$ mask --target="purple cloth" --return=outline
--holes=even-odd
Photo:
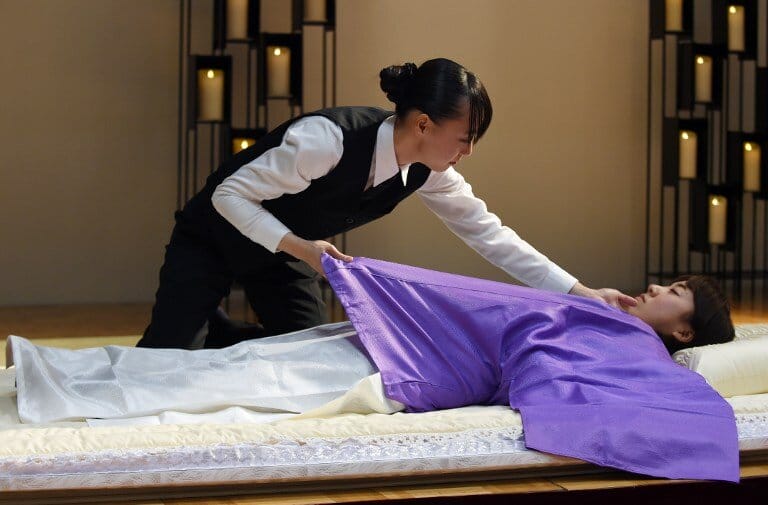
[[[328,278],[371,357],[380,369],[387,397],[405,404],[409,411],[425,411],[477,404],[508,404],[521,412],[527,448],[578,458],[597,464],[660,477],[739,481],[738,438],[732,408],[699,375],[673,362],[655,331],[639,319],[597,301],[363,258],[346,263],[325,256],[322,261]]]

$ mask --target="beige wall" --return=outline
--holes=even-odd
[[[389,64],[438,56],[451,56],[479,74],[491,93],[495,109],[495,121],[473,156],[460,167],[477,192],[504,221],[570,271],[591,284],[635,288],[642,283],[644,226],[646,2],[639,0],[338,0],[339,104],[387,104],[378,88],[377,70]],[[176,200],[177,0],[0,0],[0,59],[4,64],[0,88],[0,305],[151,300]],[[506,278],[456,239],[414,198],[392,216],[350,235],[349,252],[502,280]],[[196,10],[206,10],[203,0],[194,0]]]
[[[441,56],[453,58],[478,74],[488,89],[494,105],[494,121],[472,156],[458,167],[479,194],[504,222],[555,261],[590,285],[610,285],[634,290],[643,284],[645,223],[644,219],[645,181],[647,2],[634,0],[474,0],[470,2],[435,0],[339,0],[338,78],[340,103],[389,105],[378,87],[378,71],[386,65]],[[350,234],[348,252],[501,280],[509,278],[460,242],[414,197],[384,220]]]
[[[176,143],[177,7],[174,1],[66,0],[0,0],[0,58],[3,68],[0,83],[0,233],[0,305],[148,300],[152,296],[158,267],[175,204]]]

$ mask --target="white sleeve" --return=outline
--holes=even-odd
[[[337,165],[343,153],[343,134],[339,126],[325,117],[311,116],[297,121],[288,128],[280,145],[268,150],[252,161],[244,165],[223,181],[214,191],[212,201],[214,208],[244,235],[272,252],[276,251],[280,241],[290,230],[261,205],[262,201],[276,198],[282,195],[299,193],[308,187],[312,180],[324,176]]]
[[[520,281],[532,287],[552,291],[567,292],[573,287],[577,280],[530,245],[508,227],[502,225],[500,219],[494,214],[488,211],[485,203],[474,195],[471,187],[460,174],[451,167],[443,172],[432,172],[426,182],[417,192],[425,205],[439,217],[451,231],[490,262]]]

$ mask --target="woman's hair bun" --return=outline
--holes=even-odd
[[[381,70],[380,75],[380,87],[385,93],[388,99],[399,106],[403,105],[408,95],[408,90],[416,75],[418,68],[416,64],[408,62],[402,65],[392,65]]]

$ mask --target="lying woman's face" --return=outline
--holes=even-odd
[[[661,286],[653,284],[649,285],[647,291],[636,297],[637,306],[628,308],[627,312],[638,317],[648,324],[659,334],[665,336],[674,336],[675,332],[692,332],[690,321],[694,312],[694,299],[693,294],[684,281],[667,286]]]

